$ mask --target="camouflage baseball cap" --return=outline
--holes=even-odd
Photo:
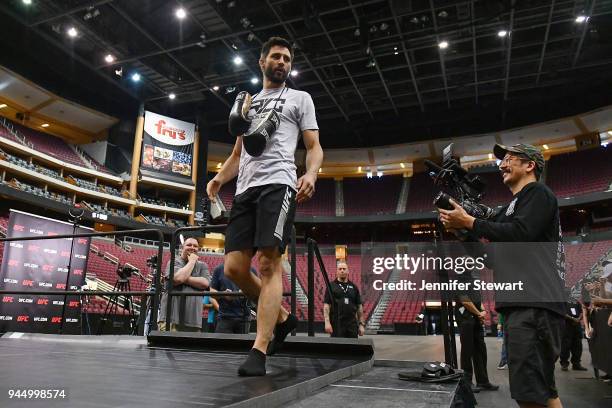
[[[512,146],[507,146],[500,144],[496,144],[494,147],[494,154],[499,160],[503,160],[506,154],[509,153],[514,154],[525,157],[535,162],[537,168],[541,171],[544,169],[545,161],[543,156],[540,150],[536,147],[532,145],[526,144],[516,144]]]

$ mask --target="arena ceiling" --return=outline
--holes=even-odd
[[[43,0],[9,0],[0,2],[2,64],[59,94],[112,115],[128,118],[135,113],[139,101],[145,101],[147,109],[189,120],[197,118],[213,140],[232,143],[225,122],[237,90],[256,92],[260,84],[251,83],[253,77],[261,78],[257,63],[260,46],[269,36],[282,35],[294,43],[297,50],[293,66],[298,75],[290,78],[290,86],[311,93],[315,102],[324,147],[365,147],[490,132],[576,114],[612,103],[612,0],[231,0],[65,0],[61,1]],[[179,7],[186,12],[181,20],[175,15]],[[134,73],[141,75],[138,83],[131,80]],[[236,56],[242,57],[242,65],[233,63]],[[111,63],[104,60],[109,53],[114,59]]]

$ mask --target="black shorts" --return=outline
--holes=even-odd
[[[554,375],[554,367],[560,353],[562,333],[564,322],[563,317],[549,310],[540,308],[515,308],[504,311],[506,333],[510,389],[512,398],[517,401],[535,403],[546,406],[548,399],[558,398]]]
[[[234,197],[225,239],[225,253],[239,250],[278,247],[281,254],[285,251],[286,246],[290,239],[296,208],[296,193],[291,187],[281,184],[272,184],[268,185],[252,187]]]

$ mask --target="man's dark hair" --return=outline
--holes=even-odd
[[[271,37],[262,45],[261,52],[261,58],[265,58],[269,55],[270,49],[274,46],[278,46],[287,48],[290,53],[292,61],[293,59],[293,47],[289,41],[281,37]]]

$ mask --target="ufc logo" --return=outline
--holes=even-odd
[[[49,299],[38,299],[37,301],[37,305],[48,305],[49,303]]]
[[[25,315],[22,315],[17,317],[17,322],[29,322],[29,316]]]
[[[14,301],[14,297],[8,296],[4,296],[2,300],[3,303],[13,303]]]
[[[22,282],[22,286],[28,286],[33,287],[33,281],[31,280],[23,280]]]
[[[87,244],[87,239],[83,238],[79,238],[77,242],[79,243],[77,244],[83,244],[83,245]]]
[[[68,306],[71,307],[78,307],[80,304],[80,302],[78,301],[70,301]]]
[[[16,266],[18,265],[18,261],[16,260],[9,260],[8,263],[9,266]]]
[[[62,319],[61,317],[53,317],[52,316],[51,323],[60,323]]]
[[[282,113],[283,109],[286,99],[271,98],[267,99],[263,99],[257,100],[252,102],[250,109],[255,110],[256,114],[264,114],[270,111],[274,108],[278,113]]]
[[[70,252],[68,251],[62,251],[60,254],[60,256],[64,257],[68,257],[70,256]]]
[[[73,272],[73,275],[81,275],[82,277],[83,273],[83,270],[79,269],[75,269]]]
[[[20,225],[14,225],[13,228],[14,231],[24,231],[24,226]]]
[[[64,289],[66,288],[66,284],[64,283],[59,283],[57,284],[56,285],[56,289]]]

